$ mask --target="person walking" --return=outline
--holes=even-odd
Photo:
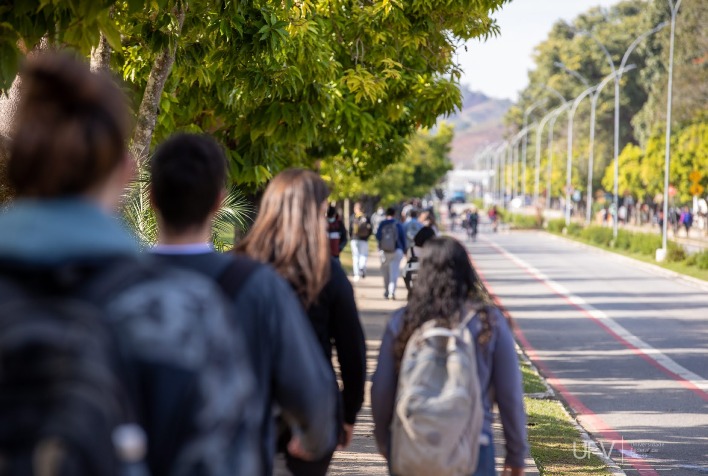
[[[270,263],[295,291],[306,311],[324,356],[331,363],[333,345],[336,350],[342,381],[341,397],[338,415],[340,449],[348,446],[351,441],[356,417],[363,403],[366,368],[366,351],[364,334],[359,319],[352,287],[338,260],[330,257],[325,213],[329,191],[323,180],[315,172],[299,169],[289,169],[277,175],[266,188],[258,215],[250,232],[238,246],[237,251],[258,260]],[[275,475],[316,476],[325,475],[332,457],[334,447],[321,458],[314,461],[306,461],[281,444],[282,453],[276,460]],[[288,431],[281,433],[281,439],[286,442],[290,437]],[[330,371],[334,376],[334,369],[330,367]]]
[[[384,208],[379,207],[376,212],[372,215],[370,220],[371,222],[373,232],[377,231],[380,225],[386,218],[386,214]]]
[[[353,271],[353,277],[355,281],[366,277],[366,270],[369,252],[368,245],[368,241],[373,232],[371,223],[364,213],[360,202],[356,202],[353,207],[354,212],[350,219],[350,231]]]
[[[476,241],[477,236],[478,232],[479,218],[479,214],[477,209],[474,205],[470,210],[467,216],[467,228],[468,236],[472,241]]]
[[[424,225],[418,220],[418,211],[415,209],[410,209],[407,215],[406,221],[404,222],[403,227],[406,237],[406,244],[408,249],[406,251],[412,247],[414,238],[418,232],[422,229]]]
[[[405,232],[401,224],[394,218],[396,213],[394,208],[388,208],[386,211],[386,219],[381,222],[377,230],[376,234],[381,262],[381,267],[384,280],[384,298],[395,300],[395,294],[398,278],[400,271],[400,263],[404,255],[404,251],[407,246]]]
[[[690,230],[693,224],[693,215],[688,206],[684,206],[680,218],[680,223],[684,226],[686,233],[686,237],[689,237]]]
[[[469,450],[478,453],[476,469],[469,472],[474,476],[491,476],[495,474],[494,448],[492,435],[493,405],[498,407],[506,442],[505,475],[519,476],[524,474],[524,460],[528,450],[521,378],[513,337],[505,318],[491,302],[468,258],[464,246],[449,236],[430,239],[423,248],[418,278],[406,307],[395,312],[386,326],[372,383],[371,396],[375,438],[379,450],[391,463],[398,461],[392,441],[399,443],[404,439],[394,431],[403,431],[400,425],[391,426],[395,419],[405,418],[409,411],[419,411],[411,406],[406,407],[406,401],[401,392],[411,392],[419,390],[399,386],[399,379],[411,376],[402,368],[402,360],[416,356],[409,347],[421,343],[421,331],[432,329],[438,331],[435,335],[444,335],[456,329],[464,334],[469,333],[474,346],[472,360],[463,359],[457,369],[465,369],[465,362],[477,362],[466,369],[477,378],[478,394],[470,395],[472,403],[481,399],[483,414],[480,433],[471,434],[479,446]],[[419,407],[432,414],[441,411],[439,418],[429,415],[428,424],[435,425],[443,418],[449,418],[453,423],[463,421],[471,409],[455,407],[459,413],[454,413],[419,402]],[[429,451],[425,449],[425,441],[421,440],[418,457],[424,462],[426,455],[441,451],[430,441]],[[458,427],[463,442],[470,428]],[[430,377],[425,385],[435,385],[436,381]],[[446,454],[452,456],[454,447],[449,447]],[[479,429],[474,419],[470,418],[470,424]],[[454,431],[451,423],[446,438]],[[413,430],[423,423],[412,423]],[[457,375],[460,382],[467,376]]]
[[[42,53],[28,60],[21,71],[22,85],[7,169],[7,177],[16,197],[0,214],[0,325],[2,340],[0,356],[0,452],[7,474],[26,474],[33,463],[41,462],[43,474],[75,474],[111,476],[131,470],[157,475],[189,475],[262,474],[249,419],[254,405],[254,379],[241,332],[230,323],[221,293],[207,278],[185,271],[167,268],[139,252],[139,245],[115,216],[136,168],[126,146],[131,129],[128,104],[120,89],[108,75],[93,72],[73,54]]]
[[[335,384],[330,365],[319,350],[310,325],[292,289],[271,267],[245,257],[216,253],[211,246],[212,222],[224,197],[227,172],[227,162],[222,148],[207,135],[179,134],[172,137],[158,147],[150,162],[150,184],[151,200],[156,213],[159,228],[158,243],[151,251],[160,260],[168,264],[203,274],[219,284],[232,304],[229,317],[245,332],[248,353],[255,373],[258,406],[252,414],[257,424],[254,433],[259,443],[259,449],[264,475],[271,475],[275,448],[273,408],[277,407],[290,416],[290,422],[300,434],[299,441],[291,441],[291,452],[313,459],[320,458],[334,446],[336,394],[331,391]]]
[[[334,206],[329,206],[326,213],[327,223],[327,231],[329,239],[329,247],[331,256],[339,260],[340,255],[348,242],[347,235],[347,230],[336,209]]]

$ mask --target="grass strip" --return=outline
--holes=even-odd
[[[583,440],[572,419],[565,410],[561,402],[554,399],[538,399],[525,397],[524,401],[528,420],[528,436],[531,449],[531,455],[539,470],[540,475],[568,476],[575,475],[612,475],[602,460],[593,454],[587,454]],[[520,359],[524,390],[525,394],[542,393],[546,392],[546,387],[541,378],[528,363]]]

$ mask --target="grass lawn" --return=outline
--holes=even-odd
[[[576,458],[574,454],[574,443],[578,455],[584,454],[584,443],[571,418],[558,400],[546,399],[538,399],[525,397],[524,401],[528,420],[528,435],[531,448],[531,454],[538,468],[541,475],[567,476],[572,475],[607,475],[611,474],[602,460],[590,453],[590,458]],[[521,366],[525,394],[546,392],[546,388],[538,374],[534,371],[530,365],[522,361]]]

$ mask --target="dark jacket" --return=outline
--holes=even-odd
[[[376,238],[380,245],[380,243],[382,236],[382,231],[383,227],[388,225],[394,223],[397,229],[397,241],[396,248],[404,251],[407,249],[406,234],[404,229],[402,225],[399,221],[392,218],[388,218],[380,223],[376,232]]]
[[[147,460],[152,476],[187,475],[260,474],[260,461],[255,457],[257,441],[252,435],[253,394],[255,383],[246,354],[241,333],[230,323],[221,293],[210,281],[192,273],[162,267],[139,255],[136,243],[116,220],[106,215],[91,203],[77,199],[37,201],[20,200],[0,215],[0,259],[42,271],[86,261],[110,263],[117,259],[142,261],[138,278],[105,294],[106,300],[101,306],[121,348],[125,349],[136,397],[133,403],[148,437]]]
[[[270,266],[263,264],[255,269],[237,294],[228,298],[233,302],[232,315],[233,321],[239,325],[246,337],[248,352],[256,375],[258,407],[255,416],[260,425],[258,430],[264,474],[271,474],[275,447],[274,421],[272,411],[274,403],[286,414],[288,419],[302,430],[303,445],[306,449],[319,456],[333,449],[335,444],[335,425],[336,383],[329,364],[318,351],[314,334],[295,295],[288,285]],[[187,268],[217,280],[233,260],[232,256],[212,253],[190,255],[155,254],[159,259],[178,267]]]
[[[346,228],[342,220],[337,217],[332,221],[327,221],[327,230],[330,246],[330,250],[331,256],[338,258],[341,252],[345,247],[348,241],[347,235],[348,235]]]
[[[358,413],[363,403],[366,373],[366,347],[364,334],[359,318],[352,287],[344,271],[338,261],[332,259],[330,279],[321,292],[316,303],[310,307],[307,313],[311,322],[326,358],[331,363],[333,344],[336,349],[343,385],[342,394],[344,423],[354,424]]]

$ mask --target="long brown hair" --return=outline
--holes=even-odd
[[[238,245],[237,250],[261,261],[271,263],[278,273],[287,280],[296,292],[306,308],[315,302],[319,293],[329,279],[330,257],[325,215],[322,206],[329,194],[329,189],[323,180],[314,172],[301,169],[289,169],[278,174],[269,184],[264,193],[258,215],[249,234]]]
[[[481,308],[480,314],[482,329],[477,342],[484,349],[492,334],[492,323],[488,312],[492,301],[468,258],[467,253],[463,245],[451,237],[438,237],[425,242],[420,260],[420,266],[417,279],[404,314],[403,327],[394,344],[394,352],[397,365],[400,365],[406,345],[415,330],[430,320],[436,321],[437,325],[450,328],[459,324],[471,307]]]

